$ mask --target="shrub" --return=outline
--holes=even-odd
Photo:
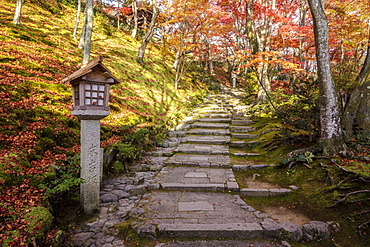
[[[30,212],[25,215],[25,219],[28,223],[28,227],[27,231],[31,234],[29,235],[32,236],[36,239],[39,240],[43,238],[45,234],[50,228],[53,220],[52,215],[49,211],[49,210],[44,207],[40,206],[38,206],[31,209]]]

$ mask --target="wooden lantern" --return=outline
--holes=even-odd
[[[62,80],[63,83],[70,82],[72,85],[73,105],[72,110],[102,110],[109,111],[108,103],[110,90],[110,85],[119,83],[119,80],[112,75],[108,68],[105,67],[102,63],[102,57],[100,56],[90,62],[84,67],[80,69],[71,75],[67,77]]]

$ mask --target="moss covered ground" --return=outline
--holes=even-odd
[[[370,231],[366,225],[362,230],[357,229],[359,225],[367,221],[370,216],[361,213],[367,211],[370,205],[367,193],[355,195],[349,198],[347,202],[342,203],[335,207],[330,207],[336,202],[342,198],[344,194],[358,190],[370,190],[369,183],[360,183],[355,176],[342,183],[338,188],[336,186],[350,175],[337,167],[336,163],[349,170],[358,172],[366,178],[368,162],[364,161],[343,159],[336,157],[332,159],[316,157],[310,162],[299,161],[290,167],[283,162],[286,156],[290,151],[312,145],[308,143],[288,143],[295,140],[294,135],[299,135],[299,131],[290,131],[293,135],[286,136],[284,127],[278,119],[264,118],[256,118],[254,126],[258,129],[255,133],[259,135],[260,144],[250,150],[244,150],[250,152],[260,153],[260,156],[238,157],[232,157],[232,164],[276,164],[276,166],[258,170],[239,171],[235,173],[237,180],[241,187],[245,187],[244,180],[251,177],[256,173],[260,175],[257,179],[263,182],[267,182],[285,188],[291,185],[299,187],[287,196],[279,197],[244,197],[245,201],[258,210],[262,210],[267,207],[285,207],[294,213],[301,214],[312,220],[338,222],[342,228],[340,232],[332,235],[329,240],[318,242],[306,242],[290,243],[296,247],[310,246],[319,247],[324,247],[370,246]],[[268,151],[268,147],[273,149]]]

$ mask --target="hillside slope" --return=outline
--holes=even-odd
[[[18,246],[27,245],[35,233],[50,230],[37,224],[33,226],[25,215],[38,206],[44,206],[53,213],[51,201],[55,203],[71,188],[79,183],[78,175],[79,165],[76,159],[79,148],[79,122],[71,113],[72,98],[70,85],[61,83],[61,79],[77,70],[82,59],[81,53],[77,48],[78,41],[72,39],[75,12],[73,8],[59,4],[55,1],[27,1],[22,8],[21,25],[15,26],[12,22],[15,6],[15,1],[0,0],[0,182],[0,242],[9,246]],[[173,90],[174,81],[172,69],[173,55],[158,44],[150,44],[145,58],[146,66],[142,67],[136,63],[135,58],[140,42],[123,32],[119,32],[111,25],[110,20],[101,13],[96,12],[92,49],[92,58],[98,55],[104,55],[104,63],[122,83],[112,88],[111,105],[111,115],[102,121],[102,143],[104,147],[117,143],[123,143],[132,139],[145,137],[147,148],[155,144],[153,140],[159,129],[171,126],[182,114],[191,103],[192,99],[198,99],[204,92],[204,85],[196,83],[195,73],[186,75],[178,91]]]

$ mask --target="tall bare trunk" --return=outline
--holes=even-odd
[[[73,38],[76,39],[77,39],[77,32],[80,20],[81,12],[81,0],[78,0],[77,10],[77,14],[76,16],[74,29],[73,34]]]
[[[13,23],[16,25],[20,25],[21,10],[22,8],[22,0],[17,0],[16,5],[16,9],[15,11]]]
[[[134,0],[133,3],[132,8],[134,16],[134,28],[133,28],[131,36],[134,38],[136,37],[138,28],[138,17],[137,8],[137,4],[136,0]]]
[[[118,13],[117,11],[117,28],[119,32],[120,29],[120,13],[121,1],[119,0],[117,2]]]
[[[83,64],[87,64],[89,62],[90,56],[91,43],[92,39],[93,25],[94,16],[93,9],[93,0],[87,0],[87,6],[86,4],[87,12],[86,10],[87,18],[86,28],[85,35],[84,56],[83,57]]]
[[[175,82],[174,89],[176,90],[178,89],[178,85],[182,75],[184,71],[185,65],[185,52],[180,49],[176,54],[175,62],[174,63],[173,68],[174,68],[176,73],[175,76]]]
[[[148,30],[143,39],[138,53],[137,60],[143,67],[144,63],[144,57],[146,49],[147,44],[148,44],[153,36],[154,32],[154,28],[156,23],[156,19],[158,15],[158,9],[156,5],[155,0],[153,0],[153,5],[152,3],[153,11],[151,22]]]
[[[80,38],[78,46],[79,49],[82,50],[84,48],[86,35],[87,19],[87,7],[86,5],[84,12],[84,23],[82,29]]]

